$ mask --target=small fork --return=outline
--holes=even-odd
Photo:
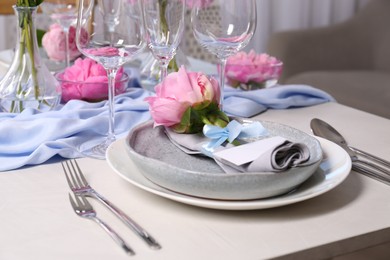
[[[102,227],[111,237],[126,253],[127,254],[131,255],[135,255],[135,253],[124,241],[114,230],[99,218],[98,218],[96,213],[92,206],[83,195],[75,195],[75,201],[69,193],[69,199],[72,206],[76,214],[81,217],[93,220],[94,221]]]
[[[131,218],[109,201],[102,196],[97,192],[89,185],[82,172],[76,160],[68,160],[61,163],[69,186],[75,195],[82,195],[91,197],[96,199],[109,209],[121,220],[131,229],[145,241],[151,248],[156,249],[160,249],[161,247],[159,243],[145,230]]]

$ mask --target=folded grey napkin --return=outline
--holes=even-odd
[[[226,173],[247,172],[275,172],[284,171],[292,167],[304,166],[310,157],[310,152],[308,147],[304,144],[291,142],[284,138],[279,136],[272,136],[254,142],[246,143],[236,146],[229,143],[227,145],[218,147],[212,152],[211,156],[216,162]],[[211,140],[201,134],[178,134],[167,128],[166,133],[171,142],[188,154],[204,154],[210,156],[210,152],[205,152],[205,148]]]

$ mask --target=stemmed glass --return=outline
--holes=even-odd
[[[76,43],[78,48],[81,53],[101,64],[107,72],[108,80],[108,106],[109,112],[108,135],[105,141],[85,152],[87,156],[104,159],[106,150],[111,143],[115,140],[114,102],[115,88],[115,80],[118,69],[123,65],[133,59],[135,55],[141,52],[145,46],[144,39],[142,32],[142,21],[141,16],[137,17],[132,15],[131,9],[139,13],[141,12],[138,0],[80,0],[76,30]],[[94,20],[94,11],[96,3],[103,16],[103,21],[107,26],[105,27]],[[83,37],[86,31],[90,32],[88,37]]]
[[[225,74],[226,61],[228,57],[235,54],[246,46],[253,36],[256,26],[257,15],[256,12],[256,0],[214,0],[211,5],[201,1],[197,1],[197,5],[192,9],[191,16],[191,20],[194,36],[201,45],[209,51],[217,56],[219,60],[220,66],[219,74],[221,94],[220,101],[220,108],[223,109]]]
[[[69,31],[71,25],[76,23],[77,18],[77,14],[78,4],[79,0],[46,0],[40,5],[43,12],[48,15],[61,26],[64,32],[65,36],[65,48],[66,58],[65,56],[66,63],[66,67],[69,67],[70,63],[69,37]]]
[[[144,20],[145,32],[148,46],[155,58],[159,61],[161,69],[161,81],[166,77],[169,63],[175,55],[178,46],[182,38],[183,34],[184,26],[185,0],[148,0],[146,1],[142,1],[142,5]]]

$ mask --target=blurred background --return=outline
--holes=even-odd
[[[253,49],[257,52],[262,52],[266,50],[266,44],[270,35],[275,32],[287,30],[302,29],[325,26],[341,22],[346,20],[352,16],[370,0],[278,0],[257,0],[258,22],[256,32],[251,42],[246,49]],[[17,0],[0,0],[0,50],[13,48],[15,44],[15,26],[13,11],[11,7]],[[43,14],[39,14],[37,18],[37,27],[46,31],[51,22],[50,19]],[[185,47],[182,48],[185,52]]]
[[[333,96],[339,103],[390,119],[390,62],[390,53],[389,49],[390,35],[388,28],[390,21],[390,0],[256,0],[257,6],[257,27],[253,38],[244,51],[253,50],[258,53],[265,52],[277,58],[283,62],[283,72],[278,80],[278,84],[300,84],[309,85],[324,90]],[[15,45],[16,20],[11,7],[17,0],[0,0],[0,66],[3,58],[4,50],[10,52]],[[186,10],[186,26],[181,44],[179,48],[177,57],[191,57],[211,63],[215,63],[215,56],[200,46],[193,36],[190,18],[190,10]],[[47,30],[53,21],[43,13],[39,13],[36,22],[37,29]],[[95,12],[94,20],[101,19],[98,12]],[[8,55],[7,60],[11,59],[13,55]],[[141,62],[148,59],[137,59]],[[217,13],[211,17],[219,17]],[[3,66],[4,71],[8,66]]]

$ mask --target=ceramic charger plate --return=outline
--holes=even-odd
[[[246,200],[216,200],[191,196],[169,190],[157,185],[150,181],[142,174],[137,169],[133,162],[127,154],[126,149],[126,139],[120,139],[114,142],[107,150],[107,162],[117,175],[127,182],[145,191],[170,200],[198,207],[226,210],[254,210],[271,208],[283,206],[307,200],[318,196],[335,188],[347,178],[351,169],[351,160],[346,151],[336,144],[320,137],[315,137],[320,141],[323,151],[323,159],[319,167],[313,175],[306,181],[289,193],[264,199]]]
[[[301,131],[291,127],[271,122],[260,121],[268,130],[270,136],[281,136],[293,142],[301,142],[307,145],[310,151],[310,157],[308,166],[297,167],[281,172],[253,172],[229,174],[223,172],[213,160],[204,156],[187,155],[169,141],[162,127],[153,128],[153,122],[149,121],[136,127],[131,131],[126,139],[126,150],[128,155],[140,172],[148,179],[155,184],[175,192],[201,198],[224,200],[251,200],[271,197],[289,192],[307,180],[316,170],[321,162],[322,156],[321,146],[317,139]]]

